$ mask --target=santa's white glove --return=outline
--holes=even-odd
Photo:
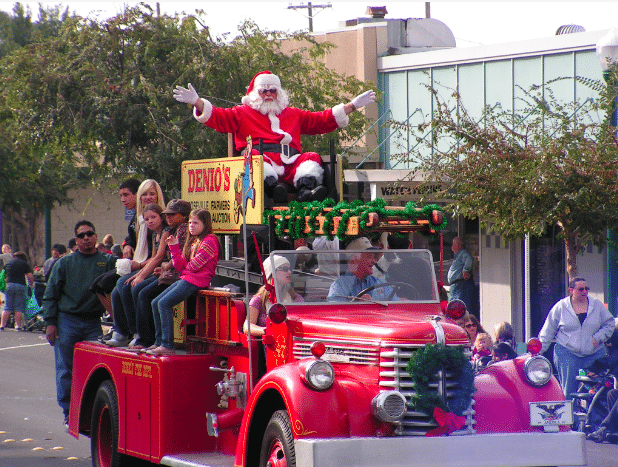
[[[193,87],[191,83],[188,84],[188,89],[177,85],[173,92],[174,97],[177,101],[193,105],[199,100],[199,96]]]
[[[376,93],[372,90],[364,92],[356,97],[351,101],[355,108],[358,109],[375,102],[376,97]]]

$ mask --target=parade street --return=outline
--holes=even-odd
[[[53,349],[49,345],[41,332],[18,332],[7,328],[0,336],[0,467],[91,467],[90,450],[90,439],[83,436],[78,440],[67,434],[62,423],[62,413],[56,401],[54,362]],[[587,440],[588,463],[589,467],[603,467],[614,464],[618,453],[618,446],[607,444],[596,444]]]

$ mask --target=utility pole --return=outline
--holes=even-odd
[[[295,5],[289,4],[288,9],[298,10],[299,9],[307,9],[308,11],[307,16],[309,20],[309,32],[313,32],[313,16],[314,18],[313,9],[318,8],[321,10],[327,8],[332,8],[331,2],[324,5],[313,5],[310,1],[306,5],[302,3],[299,5]]]

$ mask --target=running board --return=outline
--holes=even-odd
[[[160,462],[160,464],[172,467],[234,467],[234,456],[217,453],[188,453],[186,454],[168,455],[163,457]]]

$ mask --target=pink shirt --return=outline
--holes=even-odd
[[[193,257],[190,261],[186,260],[181,251],[179,244],[170,246],[174,268],[180,272],[180,278],[200,288],[204,288],[209,286],[212,278],[215,274],[215,271],[219,255],[219,244],[215,235],[209,233],[202,241]]]

